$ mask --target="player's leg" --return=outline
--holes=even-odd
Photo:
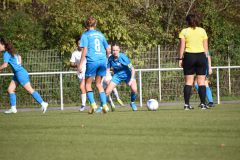
[[[111,81],[108,85],[106,89],[106,96],[109,100],[109,102],[111,98],[111,94],[113,90],[116,86],[117,84]],[[115,105],[114,108],[112,106],[112,111],[116,110],[115,109]]]
[[[102,108],[103,113],[105,113],[109,111],[109,109],[107,103],[107,99],[104,89],[102,85],[102,79],[105,75],[106,77],[106,69],[107,71],[106,61],[104,60],[100,61],[98,61],[99,66],[98,67],[96,74],[96,86],[99,92],[99,96],[101,103],[101,108],[100,106],[98,110],[99,112]]]
[[[183,63],[183,67],[185,83],[183,91],[184,93],[184,102],[185,102],[184,106],[184,110],[194,109],[192,108],[194,107],[191,107],[190,103],[190,99],[192,90],[192,86],[194,81],[195,67],[196,60],[195,55],[191,54],[185,54],[184,57]]]
[[[198,65],[196,68],[197,82],[199,87],[198,92],[200,100],[201,101],[200,106],[202,109],[206,109],[208,108],[206,104],[206,88],[205,83],[207,67],[206,55],[204,53],[202,54],[197,55],[197,59]]]
[[[28,72],[26,70],[22,70],[22,71],[16,73],[16,76],[18,81],[21,86],[23,86],[24,89],[29,92],[36,101],[40,104],[41,104],[42,107],[41,108],[43,113],[45,113],[47,111],[48,103],[43,101],[43,100],[39,93],[32,88],[29,77]]]
[[[198,92],[198,88],[199,90],[197,82],[197,78],[195,76],[194,81],[194,85],[197,92]]]
[[[95,101],[94,95],[92,87],[93,78],[96,76],[96,72],[98,67],[98,64],[96,63],[87,63],[86,68],[85,76],[85,80],[86,94],[88,99],[90,103],[91,109],[90,107],[89,114],[93,114],[96,110],[97,109],[97,105]]]
[[[213,98],[211,88],[210,89],[208,79],[207,77],[205,81],[206,91],[206,96],[208,101],[208,105],[206,106],[213,107],[214,107]]]
[[[118,103],[122,106],[124,106],[124,104],[120,98],[118,92],[118,91],[116,87],[113,89],[113,93],[114,95],[117,99]]]
[[[41,96],[38,92],[33,89],[30,82],[27,82],[27,83],[23,85],[23,88],[30,93],[35,100],[40,104],[41,104],[42,108],[41,108],[43,113],[44,113],[46,112],[48,107],[48,103],[43,101],[42,97]]]
[[[83,79],[80,83],[81,97],[81,106],[80,111],[84,111],[84,110],[86,106],[86,98],[87,100],[86,92],[85,83],[85,79]]]
[[[86,91],[87,97],[90,103],[91,107],[90,111],[89,109],[89,114],[90,114],[94,113],[97,107],[95,100],[93,91],[92,87],[93,77],[86,77],[85,79]]]
[[[130,105],[133,111],[137,111],[137,107],[135,103],[135,101],[137,97],[137,84],[135,79],[133,80],[132,81],[132,82],[130,86],[131,90],[131,94],[130,98],[131,102]]]
[[[104,89],[105,91],[112,78],[111,74],[110,76],[108,75],[107,75],[103,77],[102,81],[102,85]],[[110,104],[112,111],[115,111],[115,103],[114,105],[113,101],[111,97],[111,93],[108,97],[106,95],[107,99],[107,102],[110,103]]]
[[[79,87],[80,85],[81,95],[81,104],[80,111],[84,111],[86,106],[86,98],[87,100],[86,91],[85,82],[85,78],[80,78],[82,79],[79,79],[80,82]]]
[[[10,109],[4,112],[5,113],[7,114],[12,113],[17,113],[16,104],[16,97],[15,90],[18,83],[17,82],[17,81],[12,80],[9,85],[8,90],[9,97],[10,101],[10,104],[11,108]]]
[[[190,103],[190,99],[192,90],[192,86],[194,79],[194,75],[185,75],[185,79],[184,94],[184,99],[185,103],[184,108],[186,110],[193,109],[193,107],[191,107]]]

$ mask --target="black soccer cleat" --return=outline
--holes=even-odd
[[[214,107],[214,103],[212,102],[210,102],[206,105],[211,108],[212,107]]]

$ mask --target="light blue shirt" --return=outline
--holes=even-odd
[[[17,54],[13,56],[8,52],[6,50],[3,55],[4,64],[5,63],[11,64],[10,65],[11,67],[13,72],[15,73],[16,72],[20,71],[24,69],[21,64],[20,65],[19,59]]]
[[[114,72],[114,74],[117,74],[122,76],[126,76],[130,74],[131,76],[131,71],[132,65],[129,59],[126,54],[122,53],[119,53],[119,56],[116,60],[113,55],[110,56],[108,60],[108,63],[107,68],[113,68]]]
[[[87,62],[95,62],[101,60],[106,60],[106,48],[108,48],[108,44],[105,37],[104,36],[101,32],[94,30],[89,30],[85,32],[84,32],[81,38],[80,42],[80,46],[81,48],[86,47],[88,48],[86,56]]]

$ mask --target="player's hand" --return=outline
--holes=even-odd
[[[80,66],[78,66],[77,71],[78,69],[79,73],[82,73],[83,72],[83,68]]]
[[[181,60],[179,60],[179,67],[182,68],[183,68],[183,61]]]
[[[209,67],[209,71],[208,72],[210,76],[212,73],[212,69],[213,68]]]

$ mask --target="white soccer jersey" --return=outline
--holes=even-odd
[[[81,52],[77,50],[73,52],[71,57],[70,62],[74,63],[78,65],[80,64],[80,60],[81,58],[82,52]],[[82,66],[83,70],[83,71],[81,74],[78,70],[77,73],[79,80],[81,80],[85,78],[86,64],[86,58]]]

